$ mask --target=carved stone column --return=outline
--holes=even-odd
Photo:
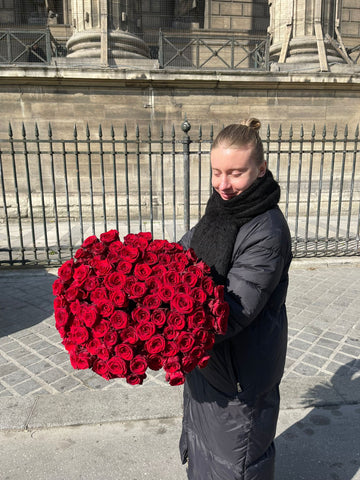
[[[144,41],[140,38],[141,30],[141,11],[136,10],[141,8],[141,3],[137,0],[128,1],[124,0],[72,0],[72,19],[74,31],[67,44],[68,53],[67,60],[71,63],[83,64],[116,65],[133,65],[155,66],[155,61],[150,59],[149,50]]]
[[[270,48],[270,59],[277,63],[273,69],[286,70],[312,70],[329,71],[332,64],[350,64],[349,60],[343,47],[339,30],[339,0],[269,0],[270,10],[270,33],[272,37],[272,44]]]

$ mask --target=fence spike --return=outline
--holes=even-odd
[[[112,124],[110,129],[111,131],[111,136],[114,141],[115,137],[115,134],[113,125]]]
[[[163,126],[161,123],[160,128],[160,138],[163,140],[164,135]]]
[[[202,137],[202,125],[200,125],[199,128],[199,138],[201,141]]]
[[[271,134],[270,130],[270,126],[268,123],[267,128],[267,137],[269,140],[270,136],[270,132]]]
[[[101,139],[103,135],[102,131],[102,127],[100,123],[99,126],[99,136]]]
[[[172,128],[172,137],[174,140],[175,136],[175,127],[173,123]]]
[[[39,131],[38,126],[36,121],[35,126],[35,134],[36,138],[39,138]]]
[[[90,131],[88,123],[86,125],[86,136],[89,140],[90,138]]]
[[[124,124],[124,130],[123,135],[126,140],[127,137],[127,126],[128,125]]]
[[[359,135],[359,124],[357,124],[355,131],[355,138],[357,139]]]
[[[278,136],[279,140],[282,138],[282,125],[280,124],[278,132]]]
[[[49,138],[52,138],[52,129],[51,124],[49,121],[48,128],[48,134]]]
[[[324,125],[323,130],[323,138],[327,137],[326,136],[326,125]]]
[[[293,136],[293,128],[292,124],[290,124],[289,135],[290,138],[294,137]]]
[[[22,124],[22,135],[25,140],[26,137],[26,131],[25,126],[23,121]]]
[[[214,129],[213,124],[211,124],[210,129],[210,138],[212,142],[214,134]]]
[[[312,138],[314,138],[316,134],[315,124],[313,124],[312,133],[311,134]]]
[[[300,132],[300,138],[303,139],[304,135],[304,129],[302,124],[301,123]]]
[[[345,125],[344,133],[344,137],[347,138],[348,136],[348,124]]]
[[[151,127],[149,123],[148,128],[148,138],[151,139]]]
[[[136,138],[139,139],[139,134],[140,136],[139,131],[139,126],[137,123],[136,128]]]
[[[10,121],[9,124],[8,131],[9,137],[12,137],[13,135],[12,127]]]
[[[77,127],[75,123],[74,125],[74,137],[76,140],[77,136]]]
[[[337,129],[337,124],[335,124],[334,130],[334,134],[333,135],[335,139],[337,136],[337,132],[338,134]]]

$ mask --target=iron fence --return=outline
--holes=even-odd
[[[10,125],[8,138],[0,140],[0,265],[38,264],[57,265],[71,257],[87,236],[116,228],[122,236],[130,232],[151,231],[155,238],[166,238],[171,241],[179,240],[183,233],[196,223],[202,214],[211,191],[210,152],[213,136],[213,128],[204,133],[201,127],[193,134],[189,122],[184,121],[181,132],[176,128],[143,131],[138,128],[129,133],[126,126],[119,132],[112,127],[108,132],[101,128],[96,132],[74,130],[72,138],[59,139],[49,126],[48,132],[39,132],[37,125],[30,135],[23,126],[21,133],[14,134]],[[262,133],[267,162],[282,190],[280,205],[288,221],[292,236],[293,252],[296,257],[359,255],[360,205],[360,169],[357,157],[359,149],[359,128],[350,135],[347,126],[341,134],[336,127],[329,135],[325,127],[319,131],[305,132],[302,127],[296,134],[291,127],[285,134],[282,129],[273,131],[269,125]]]

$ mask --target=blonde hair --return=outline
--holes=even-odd
[[[251,117],[242,121],[238,124],[231,124],[221,130],[216,137],[212,145],[212,148],[216,148],[220,145],[226,146],[228,148],[239,148],[250,145],[253,146],[253,157],[258,165],[261,165],[264,161],[264,151],[262,141],[258,132],[259,132],[262,123],[256,118]]]

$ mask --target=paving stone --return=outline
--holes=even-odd
[[[31,377],[30,379],[19,384],[14,386],[13,389],[18,393],[21,395],[25,395],[29,393],[33,392],[39,389],[42,385],[33,379]]]
[[[295,349],[296,348],[288,347],[287,352],[287,357],[294,358],[292,359],[297,359],[303,355],[304,353],[303,351]]]
[[[66,373],[61,370],[57,368],[50,368],[50,369],[46,371],[39,374],[38,377],[42,378],[44,381],[50,384],[66,376]]]
[[[18,367],[15,365],[11,363],[6,363],[8,364],[2,365],[0,367],[0,377],[3,377],[12,373],[18,370]]]
[[[300,350],[306,351],[311,347],[311,343],[308,343],[301,340],[298,340],[296,337],[295,339],[290,341],[289,344],[292,347],[294,347]]]
[[[60,392],[66,392],[72,390],[76,387],[80,385],[81,383],[73,377],[69,376],[66,377],[61,379],[51,384],[51,386]]]
[[[337,343],[338,342],[334,341],[324,338],[319,338],[318,342],[317,340],[317,345],[323,346],[327,347],[331,349],[335,349],[337,347]]]
[[[18,343],[14,341],[10,341],[10,342],[1,346],[1,350],[6,353],[8,353],[12,351],[17,349],[19,345]]]
[[[307,354],[302,357],[302,362],[306,363],[307,364],[315,366],[320,368],[321,367],[327,362],[327,359],[319,356],[308,354]]]
[[[308,365],[303,364],[299,364],[294,367],[293,371],[306,376],[313,376],[317,374],[319,370],[319,369],[316,368]]]
[[[52,368],[52,365],[49,363],[43,360],[42,360],[38,362],[27,366],[27,369],[35,375],[37,375],[48,370],[48,369]]]
[[[341,350],[341,352],[351,355],[355,357],[359,357],[360,353],[360,348],[356,348],[355,346],[343,345],[340,350]]]
[[[28,354],[24,356],[17,360],[19,364],[26,367],[39,361],[39,357],[33,354]]]
[[[340,335],[336,333],[330,332],[324,332],[323,335],[323,337],[328,339],[333,340],[338,342],[342,340],[345,337],[342,335]]]
[[[30,377],[27,373],[21,370],[18,370],[4,377],[3,378],[3,382],[11,386],[13,386],[19,383],[29,379]]]
[[[310,343],[313,343],[320,337],[317,335],[305,332],[300,332],[297,336],[296,338],[302,340],[306,341]]]

